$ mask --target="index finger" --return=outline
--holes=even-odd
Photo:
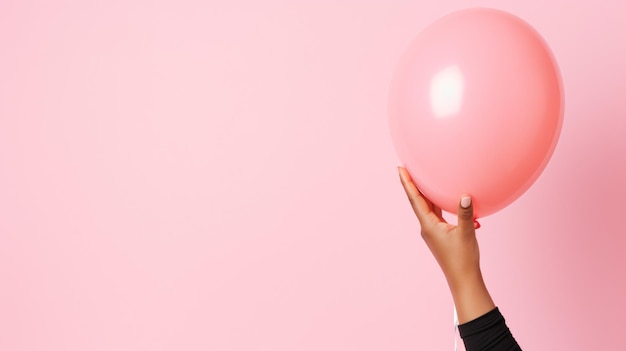
[[[422,195],[419,191],[416,186],[413,182],[411,177],[407,170],[403,167],[398,167],[400,178],[405,191],[415,213],[420,221],[421,223],[431,211],[431,209],[426,199]]]

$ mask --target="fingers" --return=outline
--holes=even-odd
[[[433,213],[437,216],[440,221],[445,222],[447,223],[443,217],[442,213],[442,209],[434,204],[435,203],[431,203],[432,205],[432,209]]]
[[[421,194],[413,182],[407,170],[403,167],[398,167],[400,178],[405,191],[413,209],[419,220],[422,221],[426,218],[427,214],[431,212],[430,206],[425,198]]]
[[[462,231],[477,229],[481,225],[476,221],[474,220],[473,213],[473,205],[472,200],[470,195],[464,195],[459,202],[457,213],[458,219],[458,225]]]

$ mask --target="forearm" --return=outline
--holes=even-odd
[[[461,276],[445,275],[454,301],[460,325],[480,317],[496,307],[485,285],[480,269],[466,273]]]
[[[496,307],[486,287],[479,268],[460,274],[445,274],[456,306],[459,323],[459,331],[468,351],[496,350],[501,351],[522,351],[506,325],[504,318]]]

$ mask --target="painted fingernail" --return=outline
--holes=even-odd
[[[464,208],[469,208],[471,204],[471,198],[470,196],[466,196],[461,199],[461,207]]]

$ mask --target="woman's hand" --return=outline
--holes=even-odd
[[[474,220],[472,203],[470,195],[465,195],[460,198],[457,211],[458,221],[457,226],[447,223],[442,216],[442,210],[421,194],[405,167],[398,167],[402,184],[414,211],[420,223],[422,237],[440,266],[449,285],[457,310],[458,317],[461,324],[474,319],[492,310],[495,306],[485,286],[480,269],[479,259],[480,261],[479,249],[475,231],[480,225]]]

